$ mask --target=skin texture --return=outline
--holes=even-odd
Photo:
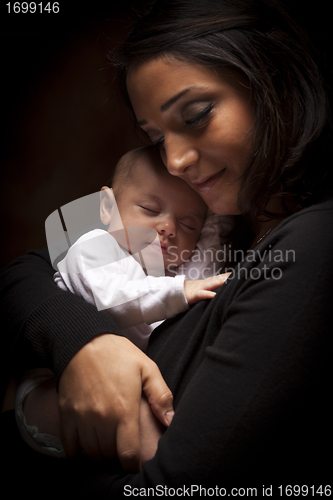
[[[170,175],[163,166],[152,165],[152,159],[140,150],[140,164],[135,169],[133,178],[134,182],[127,182],[126,188],[122,190],[120,196],[116,195],[117,206],[125,229],[132,226],[150,227],[156,230],[160,245],[162,251],[165,269],[170,271],[190,258],[198,240],[206,217],[207,207],[199,195],[180,178]],[[186,281],[184,285],[185,296],[190,305],[204,299],[212,299],[215,295],[214,290],[223,284],[229,274],[216,276],[202,280],[196,280]],[[117,238],[116,234],[112,230],[112,194],[107,186],[103,186],[101,194],[101,219],[105,225],[110,224],[108,231]],[[131,251],[123,235],[118,243],[124,248]],[[144,237],[144,231],[140,231],[136,238]],[[145,238],[140,245],[144,248]]]
[[[201,198],[182,180],[170,175],[164,167],[155,168],[148,156],[138,159],[139,166],[135,166],[138,175],[133,176],[134,182],[130,182],[116,199],[120,215],[124,226],[144,226],[153,228],[157,231],[162,250],[165,268],[171,269],[178,266],[190,257],[195,247],[206,217],[207,207]],[[104,223],[109,223],[106,205],[104,213]],[[101,188],[106,191],[108,187]]]
[[[143,391],[149,403],[151,410],[166,427],[170,424],[173,416],[172,394],[163,379],[156,364],[126,338],[106,333],[95,338],[84,346],[72,359],[65,369],[60,379],[59,388],[59,406],[61,435],[66,453],[73,458],[79,456],[80,450],[90,458],[99,459],[112,457],[117,454],[124,469],[130,471],[140,470],[140,406]]]
[[[50,371],[50,378],[30,392],[26,397],[23,404],[23,409],[28,425],[37,426],[40,433],[47,433],[61,438],[59,420],[58,399],[55,379]],[[140,403],[140,463],[142,464],[153,457],[156,452],[158,441],[164,432],[165,428],[152,412],[147,398],[143,396]],[[101,457],[96,456],[97,459]]]
[[[199,194],[213,212],[220,215],[239,214],[237,201],[240,179],[246,167],[252,144],[252,131],[254,120],[250,91],[244,79],[239,75],[230,71],[224,73],[169,57],[164,57],[147,61],[130,71],[127,80],[128,93],[139,124],[153,142],[160,146],[161,158],[170,173],[183,179]]]

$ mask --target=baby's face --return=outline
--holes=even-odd
[[[126,186],[117,200],[118,209],[124,226],[147,226],[155,229],[158,234],[164,261],[165,269],[171,269],[178,266],[190,257],[195,247],[203,226],[207,210],[207,206],[198,195],[182,180],[169,174],[166,169],[158,173],[151,168],[143,168],[142,174],[132,183]]]

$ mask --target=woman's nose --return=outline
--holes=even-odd
[[[199,154],[193,143],[188,141],[183,138],[177,138],[173,137],[169,139],[165,139],[165,145],[164,143],[165,153],[165,163],[168,170],[172,175],[180,176],[193,165],[197,163],[199,158]]]

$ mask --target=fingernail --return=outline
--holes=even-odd
[[[169,411],[165,414],[165,418],[168,426],[169,424],[170,426],[170,424],[172,420],[174,415],[174,411]]]
[[[230,272],[227,273],[225,273],[219,276],[222,276],[224,279],[225,282],[232,273]]]

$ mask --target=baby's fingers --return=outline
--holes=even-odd
[[[199,291],[198,291],[196,299],[199,301],[199,300],[210,299],[214,298],[216,294],[217,293],[209,290],[201,290]]]
[[[231,272],[228,273],[220,274],[207,279],[205,284],[205,288],[208,290],[213,290],[223,285],[229,276],[230,276]]]

